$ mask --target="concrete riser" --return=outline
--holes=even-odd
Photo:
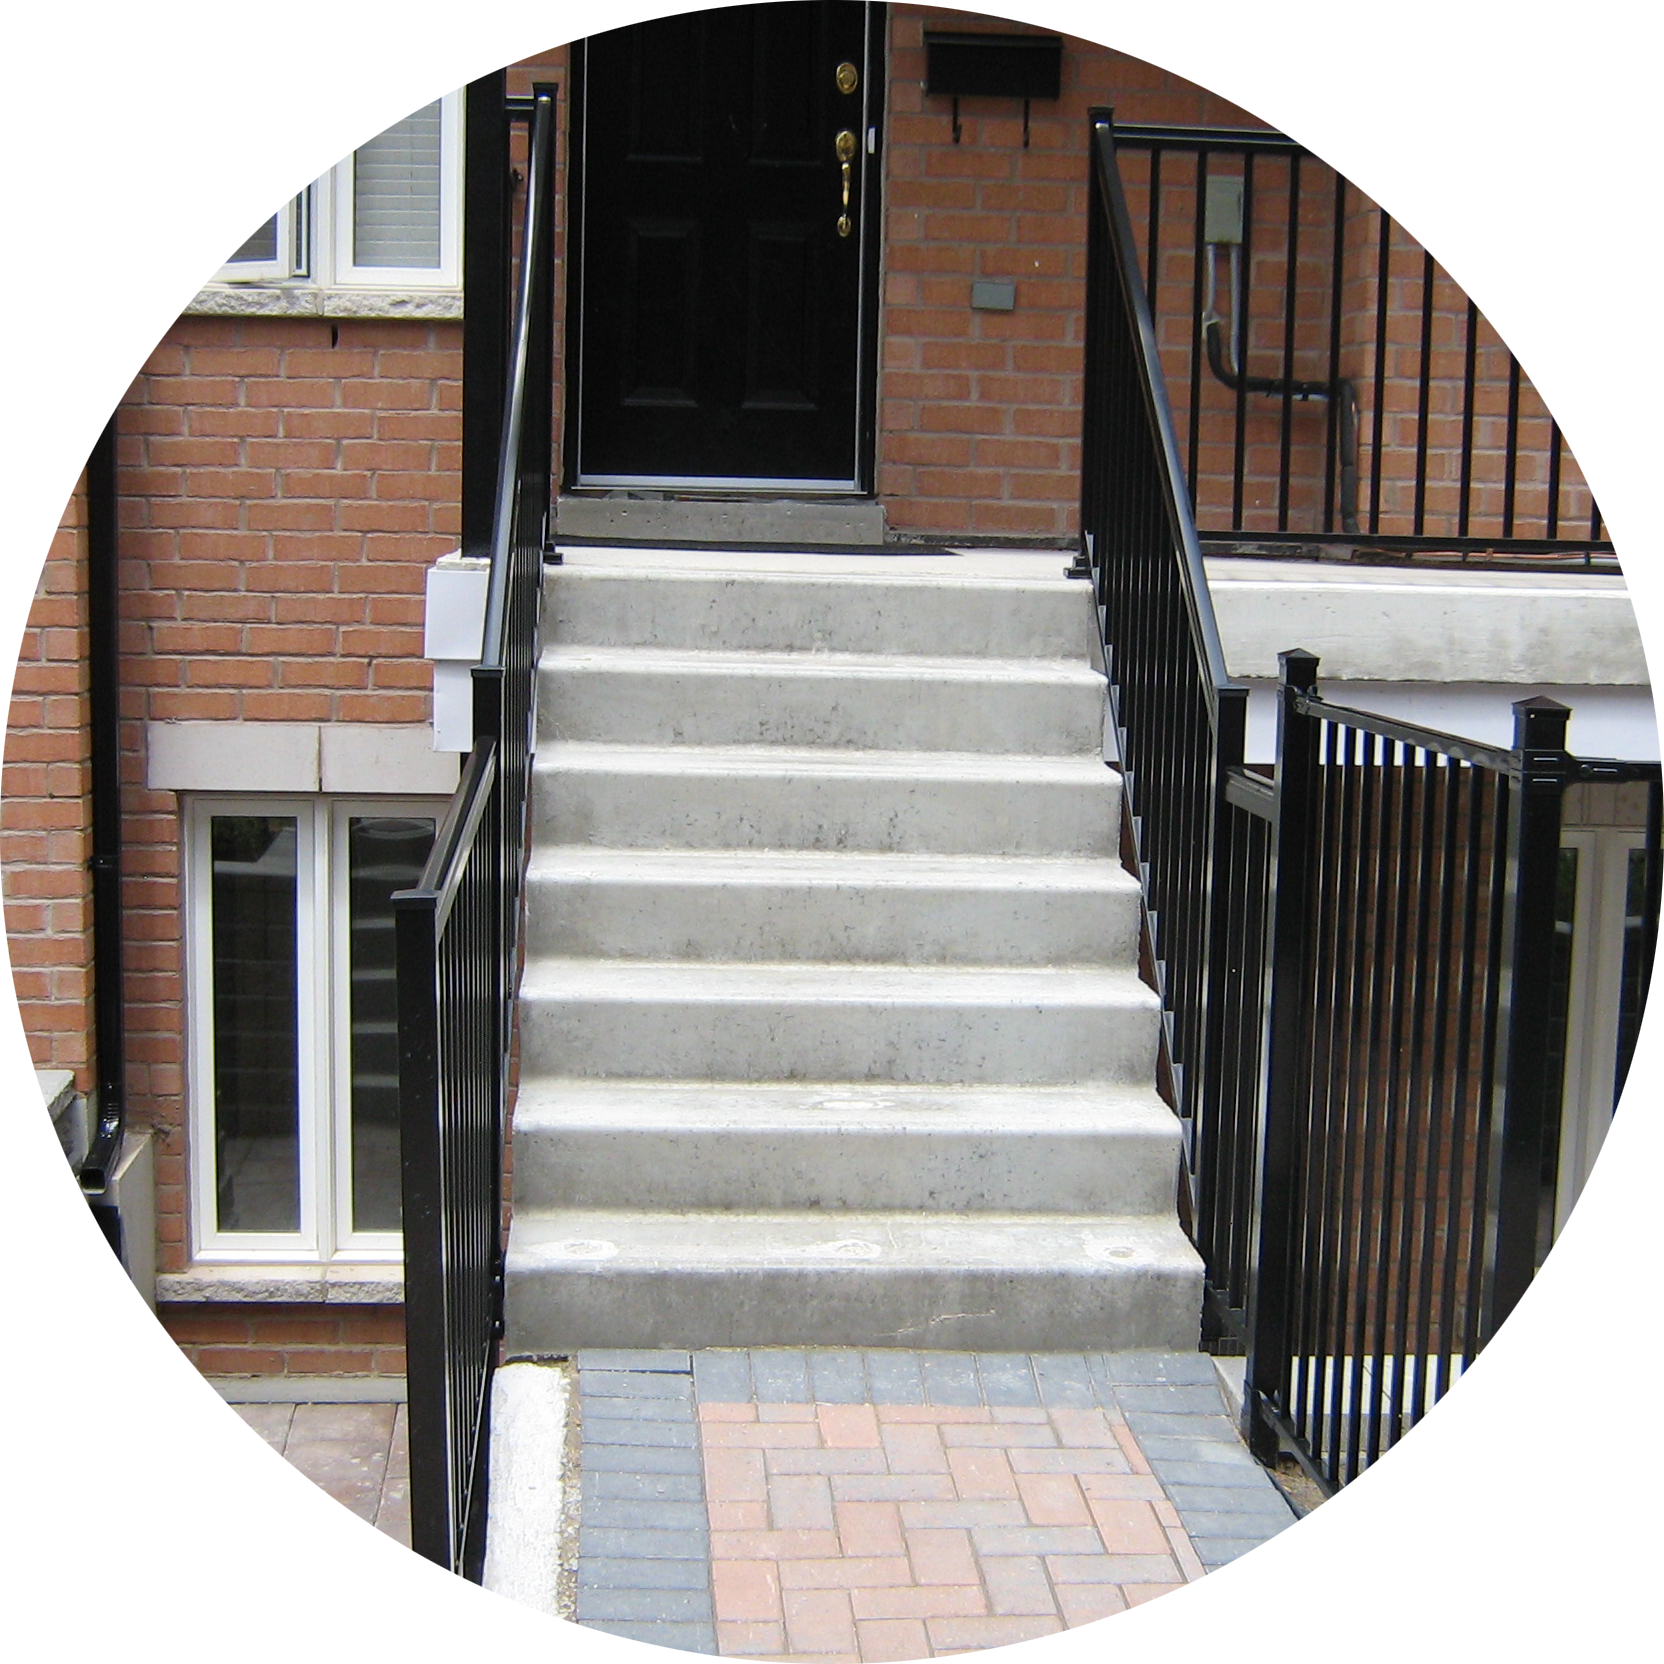
[[[954,657],[1079,659],[1093,624],[1090,586],[923,583],[917,580],[787,578],[720,574],[656,574],[651,583],[626,573],[571,569],[552,575],[545,595],[544,638],[549,643],[736,651],[886,653]]]
[[[1195,1350],[1199,1340],[1200,1264],[1066,1272],[1048,1268],[955,1269],[779,1267],[720,1270],[573,1268],[553,1277],[518,1271],[511,1261],[507,1285],[507,1344],[511,1354],[567,1354],[584,1347],[680,1348],[786,1346],[915,1347],[946,1350],[1033,1351]]]
[[[658,745],[769,745],[1050,755],[1101,755],[1105,697],[1102,682],[991,680],[928,674],[846,677],[809,668],[804,672],[666,671],[581,667],[558,661],[544,668],[539,699],[539,721],[544,739]]]
[[[1178,1124],[1172,1118],[1168,1137],[1135,1131],[932,1133],[875,1128],[730,1128],[719,1131],[598,1127],[516,1129],[514,1179],[517,1202],[526,1207],[645,1208],[656,1211],[744,1208],[765,1211],[808,1209],[1155,1214],[1172,1205],[1177,1180]]]
[[[522,1069],[526,1075],[570,1075],[606,1078],[741,1081],[860,1081],[1061,1084],[1084,1081],[1146,1083],[1153,1078],[1157,1034],[1155,1013],[1145,1006],[941,1003],[736,1001],[547,999],[534,992],[522,996],[520,1023]]]
[[[531,874],[526,919],[530,953],[573,957],[990,965],[1122,964],[1136,950],[1139,900],[1135,889],[975,889],[929,886],[720,882],[660,883],[546,878]]]
[[[1057,856],[1113,856],[1118,834],[1116,780],[1107,768],[1079,781],[950,779],[924,782],[881,776],[857,783],[845,776],[792,773],[732,775],[566,770],[555,779],[540,765],[533,784],[536,836],[545,843],[592,844],[616,848],[754,848]]]

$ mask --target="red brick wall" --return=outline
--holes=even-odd
[[[126,881],[129,1082],[134,1118],[156,1128],[162,1270],[181,1270],[189,1261],[185,1117],[185,951],[180,913],[181,828],[176,795],[144,789],[146,721],[426,722],[430,671],[421,654],[424,573],[433,560],[456,546],[461,445],[461,323],[157,316],[145,310],[145,286],[183,281],[180,178],[184,112],[177,0],[126,0],[120,20],[121,252],[121,423]],[[512,8],[511,89],[564,75],[567,6],[557,0],[516,0]]]
[[[194,1365],[204,1373],[215,1376],[357,1374],[402,1375],[405,1367],[403,1306],[322,1306],[307,1304],[194,1305],[178,1304],[161,1308],[162,1325]]]
[[[1021,106],[1009,99],[961,99],[961,143],[953,144],[949,101],[924,96],[924,28],[988,27],[986,17],[901,4],[892,8],[886,236],[878,483],[894,530],[940,536],[966,533],[1066,540],[1077,527],[1086,210],[1085,128],[1090,108],[1110,104],[1125,121],[1262,126],[1234,106],[1166,71],[1092,44],[1066,39],[1061,99],[1032,106],[1029,149],[1023,149]],[[1016,309],[1008,313],[972,311],[969,291],[975,278],[1016,279]]]
[[[88,938],[87,643],[82,377],[82,201],[83,109],[78,8],[67,0],[30,4],[7,0],[0,7],[0,1067],[74,1068],[87,1086],[92,978]]]

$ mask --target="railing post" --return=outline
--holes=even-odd
[[[1497,1036],[1499,1067],[1494,1093],[1479,1342],[1486,1343],[1513,1308],[1535,1273],[1546,1130],[1555,1122],[1562,1079],[1550,1066],[1554,995],[1549,970],[1553,954],[1562,803],[1572,764],[1564,745],[1571,710],[1557,701],[1540,696],[1514,703],[1517,774],[1509,802],[1504,932],[1505,951],[1498,1001],[1504,1031]]]
[[[455,1570],[448,1320],[449,1301],[444,1272],[443,1162],[439,1091],[436,898],[431,892],[405,892],[394,897],[399,1013],[399,1085],[412,1548],[448,1570]]]
[[[511,299],[510,236],[512,197],[505,70],[498,70],[468,84],[464,97],[465,145],[465,213],[463,231],[463,283],[464,287],[461,536],[464,554],[483,557],[491,553],[499,448],[507,385]]]
[[[1299,696],[1316,692],[1317,657],[1299,650],[1282,653],[1276,787],[1278,803],[1271,882],[1271,914],[1267,945],[1267,1005],[1263,1101],[1256,1141],[1256,1170],[1247,1297],[1248,1358],[1243,1407],[1243,1433],[1258,1459],[1269,1462],[1277,1456],[1278,1436],[1268,1408],[1286,1393],[1294,1264],[1293,1222],[1298,1164],[1298,1127],[1308,1054],[1308,905],[1314,829],[1319,812],[1319,722],[1296,707]]]

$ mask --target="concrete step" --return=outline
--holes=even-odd
[[[534,1210],[569,1207],[681,1210],[906,1210],[1154,1215],[1173,1208],[1181,1131],[1173,1113],[1148,1086],[1027,1088],[823,1083],[803,1086],[540,1079],[522,1085],[514,1118],[514,1183],[517,1206]]]
[[[1114,861],[830,851],[704,850],[613,850],[585,845],[534,849],[528,870],[528,952],[534,955],[646,958],[1044,965],[1125,962],[1136,952],[1140,900],[1137,882]]]
[[[1119,777],[1096,759],[766,747],[661,748],[559,742],[540,747],[534,774],[535,836],[543,844],[598,844],[618,848],[761,848],[1061,856],[1113,856],[1119,835]]]
[[[630,1210],[516,1211],[507,1256],[507,1348],[512,1355],[567,1354],[586,1347],[907,1346],[970,1350],[1095,1351],[1150,1348],[1194,1350],[1198,1342],[1202,1265],[1173,1218],[1057,1214],[645,1212]]]
[[[555,646],[545,649],[540,669],[539,722],[544,739],[656,745],[772,745],[894,750],[1102,756],[1106,682],[1085,661],[984,660],[819,653],[759,653]]]
[[[706,570],[657,562],[649,569],[641,555],[618,565],[571,564],[554,569],[546,582],[545,643],[794,653],[817,652],[1057,659],[1085,658],[1093,627],[1091,586],[1062,578],[1065,555],[1028,559],[1040,572],[1034,576],[980,576],[976,559],[920,562],[900,558],[865,562],[777,562],[775,570]]]
[[[520,1029],[523,1078],[550,1075],[687,1080],[884,1081],[1038,1084],[1152,1080],[1155,1061],[1157,1010],[1155,997],[1131,969],[914,967],[885,965],[744,964],[540,959],[526,964],[521,987]]]

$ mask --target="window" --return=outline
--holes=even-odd
[[[1642,1107],[1659,1129],[1648,1139],[1651,1170],[1634,1176],[1629,1169],[1629,1129],[1622,1091],[1636,1066],[1642,1035],[1658,1029],[1638,1008],[1643,862],[1640,833],[1629,830],[1576,830],[1564,834],[1558,926],[1559,944],[1551,971],[1562,1012],[1553,1049],[1561,1079],[1561,1110],[1544,1143],[1543,1198],[1538,1217],[1538,1263],[1545,1280],[1585,1288],[1615,1284],[1620,1275],[1630,1183],[1642,1183],[1641,1260],[1652,1282],[1664,1276],[1664,1127],[1664,1069],[1654,1062],[1650,1079],[1658,1084]]]
[[[396,1259],[400,1251],[393,893],[418,881],[442,808],[431,801],[203,797],[187,805],[192,1207],[195,1257],[205,1260]]]
[[[191,41],[196,138],[193,148],[193,274],[210,283],[285,283],[292,280],[371,288],[454,288],[458,283],[458,204],[461,109],[461,0],[198,0]]]
[[[1560,144],[1618,150],[1664,150],[1664,0],[1560,0],[1556,132]],[[1647,213],[1650,201],[1646,178],[1578,170],[1572,174],[1569,194],[1551,202],[1551,211],[1562,221],[1549,274],[1549,302],[1564,284],[1572,296],[1587,296],[1586,310],[1596,310],[1597,298],[1611,291],[1613,310],[1626,316],[1642,316],[1647,285]],[[1664,262],[1660,260],[1652,279],[1653,300],[1664,294]]]

